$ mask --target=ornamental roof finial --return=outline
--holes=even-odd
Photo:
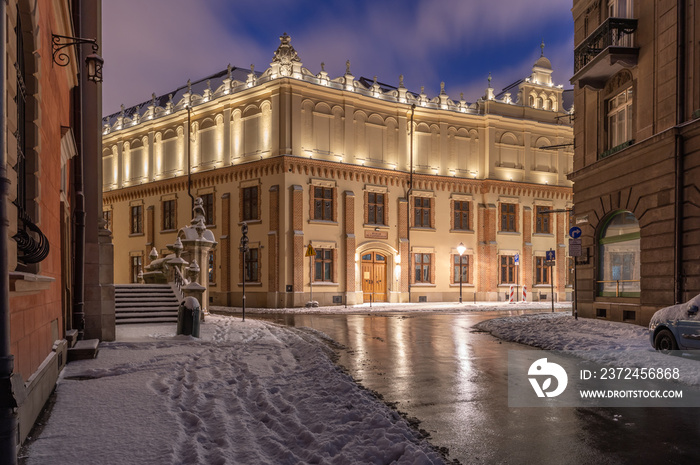
[[[544,51],[545,45],[544,40],[543,38],[540,46],[541,48],[541,57],[545,56],[544,55]]]

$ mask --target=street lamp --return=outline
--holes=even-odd
[[[462,303],[462,286],[463,280],[462,278],[463,274],[462,261],[462,257],[466,249],[463,243],[461,241],[457,248],[460,257],[459,260],[459,274],[460,280],[459,278],[460,290],[459,303]]]
[[[53,62],[60,66],[64,67],[70,65],[70,56],[60,50],[70,46],[84,44],[92,44],[93,53],[89,54],[85,59],[87,70],[87,79],[95,83],[102,82],[102,70],[104,63],[103,58],[96,53],[99,49],[96,39],[82,38],[52,34],[53,52]]]

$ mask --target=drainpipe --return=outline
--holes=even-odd
[[[683,301],[684,288],[683,277],[683,239],[684,223],[683,219],[684,189],[684,138],[680,131],[679,126],[685,121],[686,115],[685,93],[686,85],[685,41],[686,37],[685,14],[685,0],[677,0],[677,57],[676,106],[677,110],[676,117],[675,142],[675,196],[674,200],[675,220],[674,224],[675,234],[674,261],[674,300],[677,305]]]
[[[9,219],[7,210],[9,181],[6,170],[7,165],[6,122],[6,60],[2,59],[0,63],[0,281],[0,410],[0,463],[13,465],[17,463],[17,427],[16,402],[13,395],[11,384],[14,366],[14,358],[11,353],[10,342],[10,311],[9,300],[8,229]],[[6,1],[0,1],[0,56],[6,57]]]
[[[84,339],[85,323],[84,301],[85,243],[85,233],[86,221],[83,174],[84,153],[85,149],[83,133],[83,88],[84,76],[82,71],[82,47],[77,47],[76,53],[79,82],[78,88],[74,90],[75,101],[74,108],[75,113],[73,126],[77,133],[77,139],[79,144],[78,151],[74,159],[73,172],[73,183],[75,195],[74,225],[74,261],[73,302],[72,327],[78,330],[78,340]],[[74,14],[75,24],[81,25],[81,0],[74,7]],[[81,36],[79,27],[77,36]]]
[[[410,213],[411,207],[410,198],[413,188],[413,157],[414,149],[413,151],[414,128],[414,114],[416,106],[414,102],[411,107],[411,116],[410,123],[411,127],[410,136],[410,163],[409,184],[409,188],[407,194],[407,233],[408,255],[407,259],[408,277],[408,303],[411,303],[411,276],[412,270],[410,266],[411,251],[410,240]]]

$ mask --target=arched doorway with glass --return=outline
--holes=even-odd
[[[634,214],[628,211],[617,211],[610,215],[603,223],[598,236],[598,268],[597,295],[603,297],[640,297],[640,230],[639,223]]]
[[[388,257],[386,253],[377,251],[368,251],[361,254],[361,274],[363,298],[363,302],[387,302],[387,267]]]

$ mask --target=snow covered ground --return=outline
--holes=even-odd
[[[38,438],[22,451],[24,464],[294,464],[299,463],[360,464],[437,464],[445,461],[402,417],[357,384],[333,363],[333,353],[323,341],[327,336],[310,329],[288,328],[250,318],[243,323],[238,316],[210,315],[202,325],[201,338],[174,336],[175,324],[118,326],[117,342],[101,344],[98,359],[69,363],[58,382],[55,405]],[[526,314],[481,322],[477,327],[500,338],[548,349],[589,351],[591,359],[613,351],[621,357],[640,354],[692,365],[682,373],[698,373],[697,379],[684,379],[685,383],[700,384],[698,361],[664,356],[651,350],[646,327],[588,319],[574,320],[570,315],[570,303],[557,304],[559,312],[551,313],[548,303],[536,304],[437,304],[380,305],[278,310],[274,313],[456,312],[530,309]],[[241,309],[219,307],[211,309],[228,314]],[[260,308],[248,312],[264,313]]]
[[[679,369],[681,375],[680,382],[692,386],[700,386],[700,358],[698,354],[684,353],[680,356],[667,355],[656,351],[651,347],[648,328],[631,324],[584,318],[574,319],[569,313],[551,313],[531,314],[486,320],[474,326],[478,329],[486,331],[503,340],[525,344],[547,350],[558,350],[577,351],[576,355],[585,359],[605,365],[640,367],[660,366]]]
[[[98,359],[69,363],[58,382],[56,403],[41,434],[29,447],[26,464],[294,464],[300,463],[369,464],[443,464],[441,456],[395,412],[357,385],[333,364],[328,350],[313,331],[295,330],[251,319],[242,324],[240,318],[211,315],[202,326],[201,339],[174,335],[175,324],[119,327],[119,342],[101,344]]]

